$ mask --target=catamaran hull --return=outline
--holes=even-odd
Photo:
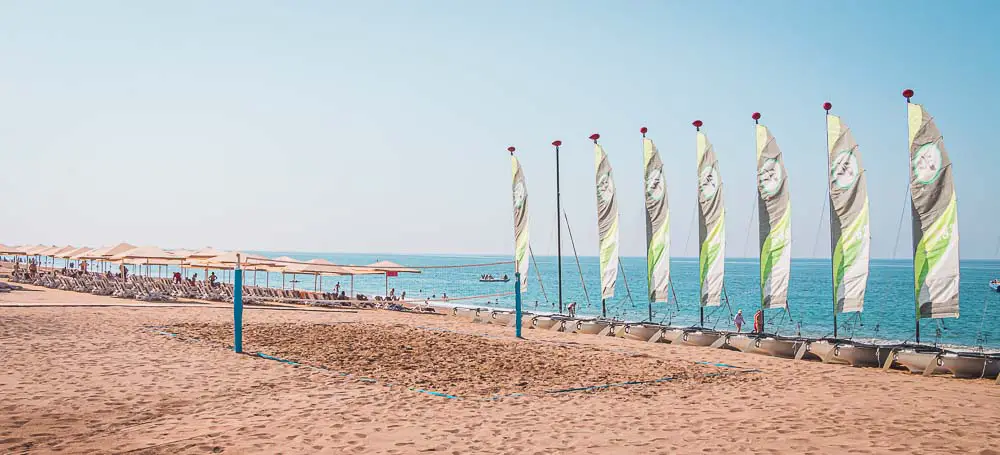
[[[896,361],[912,373],[927,375],[926,369],[931,368],[930,374],[941,373],[948,373],[957,378],[995,378],[1000,372],[1000,359],[994,356],[987,356],[976,354],[968,354],[948,352],[943,353],[935,352],[925,352],[910,350],[906,350],[896,353]]]
[[[727,340],[726,345],[746,353],[751,353],[764,355],[768,355],[768,352],[760,348],[760,344],[757,339],[757,338],[745,335],[738,335],[730,335]]]
[[[452,314],[460,319],[469,321],[474,322],[478,322],[481,318],[481,310],[476,308],[454,307],[452,310]]]
[[[502,311],[492,311],[490,315],[490,320],[488,321],[492,324],[507,326],[513,325],[515,317],[514,313]],[[523,320],[523,314],[522,317]]]
[[[836,343],[823,340],[808,343],[807,352],[819,359],[822,363],[841,364],[862,367],[877,367],[883,364],[891,352],[891,348],[881,348],[877,346],[848,343]]]
[[[938,367],[952,373],[955,378],[996,378],[1000,372],[1000,359],[990,356],[965,356],[958,354],[945,354],[940,357],[937,362]]]
[[[655,325],[635,324],[626,324],[624,330],[624,338],[633,340],[646,341],[652,338],[659,331],[663,330],[662,326]]]
[[[721,333],[701,330],[687,330],[682,332],[679,337],[673,339],[672,342],[675,344],[694,346],[710,346],[725,335]]]
[[[895,362],[908,370],[912,373],[919,374],[923,374],[928,367],[932,367],[936,370],[937,366],[935,361],[938,355],[938,352],[917,351],[910,349],[895,352],[894,358]]]
[[[766,337],[758,339],[759,343],[760,343],[759,348],[764,350],[767,354],[775,357],[788,358],[794,358],[797,351],[805,342],[801,340],[795,340]]]
[[[583,334],[594,335],[598,334],[611,324],[610,322],[594,320],[587,321],[583,320],[576,322],[575,328],[575,332]]]
[[[548,330],[553,328],[557,324],[561,324],[561,320],[545,316],[537,316],[532,318],[530,323],[532,328],[543,330]]]

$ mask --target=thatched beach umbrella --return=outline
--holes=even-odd
[[[285,273],[293,273],[293,276],[297,274],[305,274],[314,276],[314,290],[318,290],[318,280],[320,275],[350,275],[348,270],[327,261],[327,263],[315,263],[309,260],[309,262],[287,265]]]
[[[421,273],[420,269],[409,268],[393,262],[384,260],[371,264],[365,267],[375,270],[379,273],[385,273],[385,295],[388,296],[388,279],[390,276],[395,277],[400,273]]]
[[[122,252],[111,257],[110,260],[140,265],[145,264],[147,275],[149,274],[149,265],[163,265],[182,262],[184,260],[171,253],[154,246],[144,246],[138,247]]]

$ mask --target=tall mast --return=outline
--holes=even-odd
[[[767,318],[763,316],[763,310],[765,309],[764,300],[764,289],[761,285],[760,290],[760,311],[762,312],[760,334],[765,332],[764,326]],[[762,115],[758,112],[755,112],[751,115],[755,125],[754,135],[755,139],[755,147],[758,151],[760,149],[759,140],[756,130],[756,124],[757,126]],[[758,244],[761,242],[760,233],[758,229],[758,235],[759,239]],[[761,281],[763,278],[763,270],[761,267]],[[758,201],[759,199],[759,182],[758,184]]]
[[[559,313],[563,314],[562,281],[561,231],[561,222],[560,218],[561,208],[561,203],[560,184],[559,177],[560,173],[559,158],[559,151],[562,144],[561,140],[557,140],[551,143],[555,147],[556,165],[556,177],[557,229],[557,256],[558,278],[558,297]]]
[[[699,298],[699,326],[704,328],[704,304],[703,299]],[[696,132],[700,132],[700,127],[703,126],[703,122],[700,120],[696,120],[691,123],[696,128]],[[702,280],[699,280],[699,295],[703,295],[703,291],[704,283],[702,283]],[[698,248],[699,252],[699,260],[702,253],[701,250],[701,244]]]
[[[837,339],[838,333],[837,297],[836,290],[837,285],[835,276],[836,272],[834,264],[834,257],[836,245],[833,243],[836,241],[831,234],[831,287],[832,291],[831,295],[833,302],[833,338]],[[825,148],[829,148],[829,113],[832,108],[832,103],[826,101],[823,106],[825,113],[824,117],[825,121],[825,135],[826,139],[825,143],[827,144]],[[833,204],[832,195],[830,195],[830,222],[833,223],[833,219],[836,210]],[[829,158],[829,149],[825,153],[828,158],[828,170],[832,165]],[[829,184],[828,182],[828,195],[829,193]]]
[[[915,307],[915,337],[916,343],[920,343],[920,313],[919,296],[916,287],[914,295],[916,304]],[[907,105],[909,105],[911,99],[914,94],[913,90],[909,89],[905,89],[902,93],[906,100]],[[907,117],[909,117],[909,106],[907,106]],[[908,148],[912,145],[908,139]],[[912,200],[912,186],[911,188],[911,202]],[[912,134],[909,131],[908,134]],[[913,216],[911,212],[911,217]]]

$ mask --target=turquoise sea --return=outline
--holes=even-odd
[[[840,314],[838,336],[899,341],[912,340],[915,331],[912,261],[876,259],[872,261],[864,314]],[[960,319],[921,320],[921,342],[1000,348],[1000,325],[996,324],[1000,303],[1000,294],[989,289],[988,281],[1000,277],[1000,260],[963,260],[961,264],[961,286]],[[827,336],[833,332],[830,259],[792,259],[790,310],[767,310],[767,331],[786,335]],[[403,274],[387,279],[397,295],[406,290],[408,299],[447,296],[452,299],[514,292],[512,264],[490,266],[425,269],[421,274]],[[759,305],[759,265],[756,259],[731,258],[726,261],[726,287],[731,307],[705,308],[705,327],[732,328],[730,313],[742,308],[749,321]],[[673,258],[671,272],[677,298],[668,304],[653,304],[653,321],[679,325],[697,325],[699,316],[697,271],[698,265],[696,258]],[[286,255],[301,260],[324,258],[339,264],[365,265],[380,260],[390,260],[406,266],[450,266],[509,261],[510,256],[471,256],[254,252],[271,257]],[[620,272],[615,297],[607,302],[609,316],[637,322],[648,319],[645,257],[623,257],[621,261],[627,278],[628,290]],[[600,315],[598,257],[579,257],[583,280],[573,256],[563,258],[563,304],[577,301],[579,315]],[[531,266],[527,289],[523,295],[525,310],[541,313],[557,313],[557,262],[554,256],[536,256],[538,272]],[[382,274],[355,277],[355,291],[371,295],[384,295],[386,279]],[[458,305],[514,308],[514,295],[451,300]],[[318,285],[330,291],[338,282],[349,291],[351,277],[322,277]],[[479,276],[485,273],[512,276],[509,283],[479,283]],[[311,290],[315,284],[312,276],[298,275],[296,288]],[[247,272],[246,284],[265,285],[265,273]],[[270,287],[280,287],[283,280],[280,274],[270,273]],[[285,277],[285,288],[291,288],[293,276]],[[222,278],[230,279],[228,274],[216,272]]]
[[[908,260],[872,260],[864,313],[839,315],[839,336],[901,341],[913,339],[915,329],[912,262]],[[1000,276],[1000,260],[964,260],[961,266],[961,286],[960,319],[921,320],[921,341],[966,346],[1000,348],[1000,327],[996,322],[996,314],[1000,309],[1000,294],[989,289],[987,282]],[[768,330],[790,335],[820,336],[833,335],[830,259],[793,259],[790,286],[790,311],[768,310],[766,314]],[[508,264],[482,267],[426,269],[420,274],[404,274],[389,278],[389,287],[417,298],[447,295],[452,298],[512,292],[514,288],[512,266]],[[677,297],[676,302],[653,304],[653,320],[678,325],[696,325],[699,320],[697,258],[674,258],[671,263],[671,274]],[[615,297],[607,301],[608,315],[632,321],[648,320],[648,313],[645,257],[625,257],[621,259],[627,280],[627,291],[620,272]],[[563,303],[578,302],[578,315],[600,315],[600,289],[597,257],[580,257],[583,280],[573,257],[563,257]],[[741,308],[749,320],[759,306],[759,262],[755,259],[727,259],[725,280],[732,313]],[[322,257],[338,263],[365,264],[388,259],[406,266],[440,266],[508,261],[509,257],[481,256],[378,255],[265,253],[269,256],[284,255],[305,259]],[[525,310],[539,312],[557,312],[557,257],[536,256],[538,275],[533,264],[529,271],[528,290],[522,294]],[[705,308],[706,327],[732,328],[729,307]],[[380,295],[384,293],[385,278],[381,275],[355,277],[355,288],[360,292]],[[514,308],[514,296],[506,296],[453,301],[454,304]],[[499,276],[507,273],[512,279],[509,283],[481,283],[477,280],[483,272]],[[322,285],[327,290],[339,280],[343,286],[349,282],[326,276]],[[300,277],[302,286],[312,289],[313,277]],[[271,276],[272,285],[280,286],[280,277]],[[544,296],[539,285],[538,274],[544,287]]]

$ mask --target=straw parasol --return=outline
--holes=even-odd
[[[56,257],[63,259],[73,259],[76,255],[84,253],[93,250],[89,247],[81,247],[57,255]]]
[[[174,250],[167,250],[178,258],[187,259],[196,252],[192,250],[180,249]]]
[[[106,246],[104,247],[96,248],[92,250],[82,253],[76,255],[73,259],[88,260],[93,260],[102,259],[104,254],[112,248],[111,246]]]
[[[366,267],[375,271],[385,274],[385,291],[387,297],[388,295],[388,279],[390,276],[395,277],[400,273],[422,273],[419,269],[405,267],[391,261],[384,260],[373,263]]]
[[[75,249],[77,248],[70,245],[60,247],[55,246],[36,252],[36,255],[52,258],[49,262],[52,267],[55,267],[54,261],[56,256]]]
[[[131,250],[137,248],[136,246],[123,242],[108,249],[103,255],[102,259],[106,259],[106,260],[110,258]]]
[[[36,252],[37,255],[49,257],[55,257],[55,255],[68,251],[76,248],[72,246],[68,245],[66,246],[53,246],[40,251]]]
[[[365,267],[377,270],[381,273],[391,273],[395,272],[396,274],[401,273],[421,273],[420,269],[410,268],[406,267],[391,261],[384,260],[365,266]]]
[[[0,254],[9,255],[22,255],[26,254],[24,248],[16,246],[11,246],[0,244]]]
[[[179,260],[178,256],[154,246],[143,246],[130,249],[111,256],[110,260],[115,261],[119,261],[139,259],[151,260]]]
[[[112,261],[142,265],[146,265],[148,275],[150,265],[167,265],[183,261],[183,258],[178,257],[174,254],[154,246],[141,246],[120,253],[109,258]]]
[[[39,245],[25,247],[23,251],[25,255],[30,256],[35,256],[39,252],[48,249],[52,248],[53,246],[38,244]]]
[[[216,257],[224,255],[228,253],[227,251],[219,250],[210,247],[205,248],[192,253],[188,254],[186,258],[190,260],[205,260]]]
[[[320,259],[315,259],[303,263],[291,264],[285,268],[284,273],[290,273],[294,275],[299,274],[305,274],[314,275],[314,289],[318,290],[318,278],[322,275],[351,275],[351,271],[326,260]]]

